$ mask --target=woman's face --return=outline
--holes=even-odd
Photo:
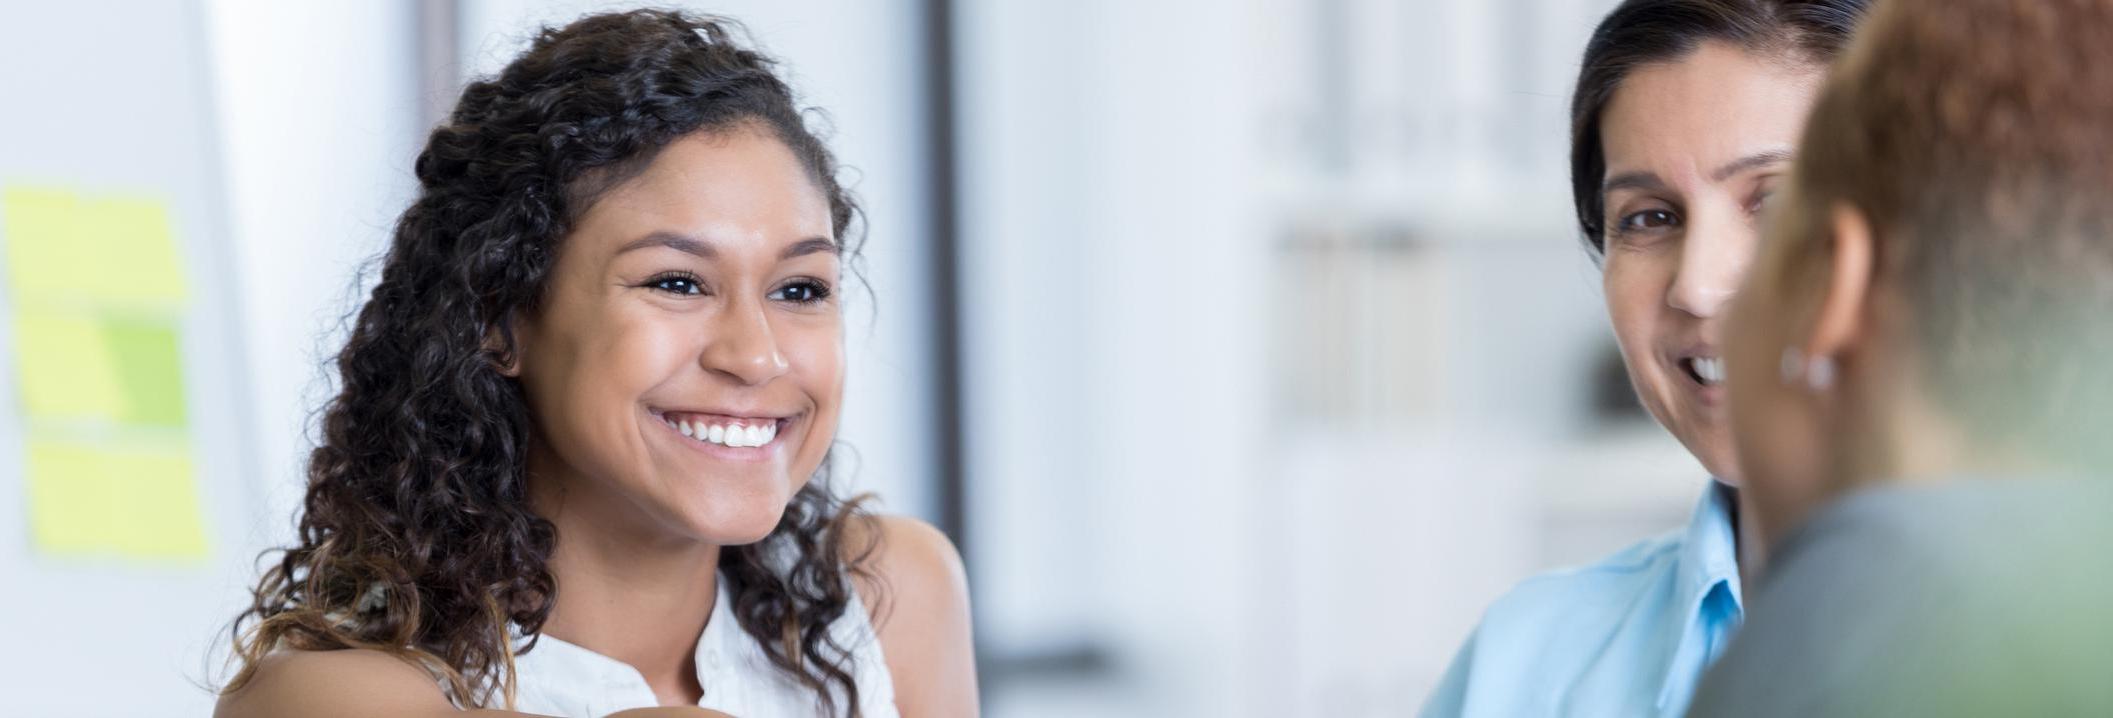
[[[742,128],[687,136],[666,146],[642,173],[607,192],[583,214],[560,246],[540,310],[517,323],[517,371],[534,418],[532,480],[558,489],[559,503],[545,511],[588,511],[629,528],[726,545],[754,542],[771,532],[792,497],[818,469],[834,437],[844,382],[844,349],[838,300],[840,259],[828,201],[790,150],[765,129]]]
[[[1607,168],[1603,181],[1606,220],[1604,286],[1611,319],[1630,377],[1645,407],[1714,475],[1736,486],[1739,476],[1724,415],[1720,317],[1739,283],[1758,242],[1757,212],[1788,171],[1795,144],[1823,76],[1821,67],[1753,54],[1722,43],[1705,43],[1679,60],[1638,67],[1626,77],[1601,116],[1601,139]]]

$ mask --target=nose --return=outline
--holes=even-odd
[[[1721,214],[1698,223],[1692,219],[1681,245],[1681,256],[1676,275],[1668,290],[1667,303],[1671,307],[1703,319],[1715,318],[1727,305],[1729,300],[1736,292],[1751,259],[1758,233],[1757,228],[1743,217],[1726,217]]]
[[[788,372],[789,363],[781,352],[764,307],[760,302],[745,301],[732,303],[716,318],[713,335],[700,355],[700,363],[707,371],[730,378],[744,385],[760,385]]]

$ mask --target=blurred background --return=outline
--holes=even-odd
[[[868,280],[847,328],[855,357],[843,440],[856,449],[848,485],[949,530],[970,563],[986,712],[992,716],[1384,716],[1413,714],[1486,604],[1517,579],[1680,526],[1706,481],[1701,468],[1634,406],[1605,322],[1597,269],[1577,240],[1566,184],[1568,90],[1585,36],[1613,0],[729,0],[674,5],[741,18],[826,118],[869,213]],[[8,713],[39,716],[204,715],[258,552],[290,537],[314,409],[330,394],[323,366],[414,183],[409,169],[424,136],[466,79],[499,69],[540,25],[634,4],[570,0],[400,0],[350,3],[142,0],[135,2],[14,2],[0,9],[0,246],[0,632],[19,648],[0,658]]]

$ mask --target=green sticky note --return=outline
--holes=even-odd
[[[24,309],[16,312],[14,324],[18,367],[26,413],[33,421],[104,422],[135,426],[180,427],[186,425],[186,408],[178,333],[171,322],[107,317],[92,313]]]
[[[82,197],[62,189],[35,187],[9,187],[0,193],[0,241],[5,241],[9,285],[17,299],[159,308],[179,307],[188,295],[166,205],[152,199],[116,197]]]
[[[127,424],[178,427],[186,425],[186,411],[178,334],[168,322],[114,319],[103,321],[104,344],[114,360],[118,392],[124,399],[124,410],[118,420]]]
[[[31,441],[29,447],[28,485],[31,535],[38,551],[57,556],[87,557],[110,556],[133,559],[192,561],[204,559],[208,552],[190,453],[180,445],[156,445],[151,443]]]

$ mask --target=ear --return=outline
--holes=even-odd
[[[1831,212],[1825,249],[1831,272],[1826,281],[1805,355],[1819,357],[1838,357],[1855,344],[1863,330],[1863,318],[1870,302],[1874,268],[1875,239],[1871,223],[1863,211],[1846,203],[1836,203]]]
[[[488,328],[482,341],[481,348],[493,369],[502,375],[511,378],[519,378],[521,374],[521,353],[520,349],[525,338],[515,328],[515,323],[511,316]]]

